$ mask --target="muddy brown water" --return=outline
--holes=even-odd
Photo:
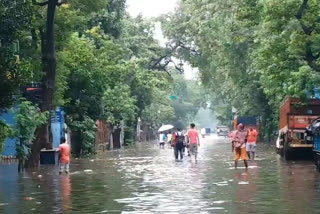
[[[285,162],[276,155],[273,148],[262,144],[258,145],[258,156],[255,161],[251,161],[249,169],[245,171],[241,162],[238,170],[233,169],[233,156],[230,150],[230,144],[223,138],[211,136],[203,140],[199,153],[199,161],[195,162],[186,156],[184,162],[175,162],[173,156],[173,150],[167,148],[161,149],[153,143],[143,143],[117,151],[109,151],[99,154],[93,159],[73,160],[70,168],[72,174],[59,176],[57,167],[51,166],[43,166],[38,169],[29,170],[19,175],[16,164],[0,164],[0,213],[108,213],[243,213],[288,213],[292,214],[311,213],[320,213],[320,175],[316,170],[312,161],[295,161]]]

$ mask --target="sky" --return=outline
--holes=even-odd
[[[177,7],[178,0],[127,0],[127,10],[131,16],[136,16],[140,14],[144,17],[150,18],[157,17],[163,14],[169,13],[170,12],[174,12],[176,5]],[[196,70],[186,63],[184,63],[185,77],[187,79],[195,79],[196,77]],[[156,24],[155,29],[155,38],[159,40],[159,44],[163,46],[165,45],[166,41],[162,34],[160,24]]]
[[[156,17],[163,14],[170,12],[173,12],[175,8],[178,1],[179,0],[127,0],[128,10],[128,11],[132,16],[136,16],[140,14],[141,14],[146,17]]]

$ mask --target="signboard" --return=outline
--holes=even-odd
[[[318,118],[320,116],[289,116],[289,127],[292,128],[301,129],[305,129],[311,122],[312,121]]]

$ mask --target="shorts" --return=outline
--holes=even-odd
[[[247,160],[247,155],[246,148],[235,148],[235,160],[239,160],[241,158],[243,160]]]
[[[247,142],[246,147],[247,152],[255,152],[256,150],[256,143],[248,143]]]
[[[198,152],[198,145],[196,144],[189,144],[189,148],[190,152],[192,155],[196,155]]]
[[[60,167],[59,171],[60,173],[65,172],[69,173],[69,163],[60,163]]]

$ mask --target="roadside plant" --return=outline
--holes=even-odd
[[[15,116],[16,122],[12,132],[13,137],[17,139],[16,144],[16,148],[17,154],[16,156],[18,160],[18,171],[23,170],[24,163],[29,157],[31,150],[31,146],[35,137],[35,132],[37,128],[45,123],[48,119],[48,112],[40,112],[40,109],[35,105],[25,99],[21,99],[18,108],[15,112]]]
[[[95,121],[90,118],[91,117],[85,116],[84,116],[82,120],[72,120],[72,118],[70,117],[66,119],[68,119],[68,123],[70,126],[73,132],[72,133],[73,137],[72,138],[72,152],[74,156],[79,157],[88,157],[95,154],[95,142],[97,127]]]
[[[10,135],[10,131],[11,131],[10,127],[4,122],[0,120],[0,154],[2,153],[5,143],[6,138]]]

